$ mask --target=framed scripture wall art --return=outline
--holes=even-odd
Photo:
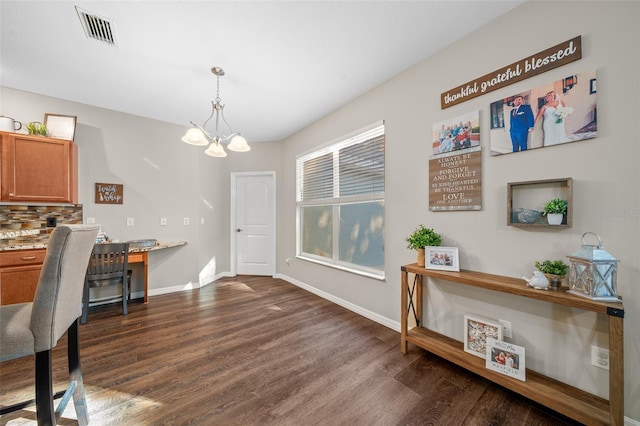
[[[458,247],[452,247],[427,246],[429,247],[425,247],[425,265],[426,269],[444,270],[451,271],[459,271]]]
[[[73,116],[45,113],[44,122],[48,132],[49,137],[68,140],[74,140],[77,116]]]
[[[502,328],[498,322],[478,316],[470,315],[464,315],[464,351],[485,359],[486,358],[487,338],[492,338],[498,340],[503,340]]]

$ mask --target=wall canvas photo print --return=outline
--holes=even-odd
[[[570,75],[545,85],[523,92],[517,93],[492,103],[490,107],[490,141],[491,155],[499,155],[546,147],[594,138],[597,134],[596,71],[590,71],[575,75]]]
[[[480,134],[479,111],[475,111],[449,120],[434,124],[432,134],[432,150],[434,156],[445,154],[457,151],[463,151],[480,145]]]

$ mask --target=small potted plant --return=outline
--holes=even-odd
[[[567,201],[559,198],[554,198],[546,203],[544,207],[543,214],[547,216],[547,220],[550,225],[559,225],[562,223],[563,217],[567,212]]]
[[[26,124],[26,128],[29,134],[32,135],[47,136],[48,132],[48,131],[45,125],[41,123],[37,122],[30,122]]]
[[[431,228],[427,228],[421,224],[405,239],[408,244],[407,248],[417,250],[418,254],[418,266],[425,266],[425,247],[430,246],[440,246],[442,242],[442,237]]]
[[[556,289],[560,288],[564,277],[569,270],[569,266],[562,260],[544,260],[543,262],[535,261],[534,263],[535,267],[545,275],[549,281],[551,288]]]

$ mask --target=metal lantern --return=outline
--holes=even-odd
[[[570,260],[569,279],[570,290],[567,292],[577,295],[589,298],[596,301],[613,302],[621,302],[616,293],[617,266],[619,261],[602,247],[602,242],[599,236],[592,232],[587,232],[582,235],[582,248],[572,255],[568,256]],[[598,245],[589,245],[585,244],[585,237],[589,234],[594,235],[598,240]]]

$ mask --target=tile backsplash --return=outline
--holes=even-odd
[[[53,228],[52,224],[54,220],[57,225],[66,224],[81,224],[83,220],[83,208],[82,204],[49,206],[43,205],[29,205],[1,204],[0,209],[0,249],[23,246],[29,246],[46,243]]]

